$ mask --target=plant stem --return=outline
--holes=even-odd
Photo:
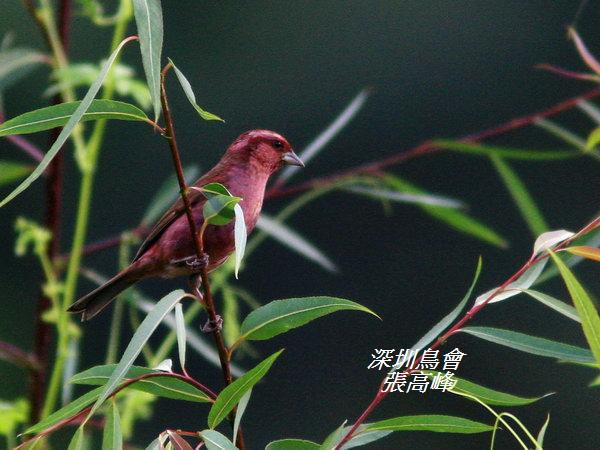
[[[162,110],[165,122],[165,136],[168,141],[179,184],[181,197],[183,202],[186,215],[196,254],[199,260],[203,260],[205,256],[201,236],[198,232],[195,222],[188,194],[189,190],[185,179],[179,151],[175,134],[173,122],[166,92],[165,82],[166,76],[172,66],[170,62],[164,68],[161,73],[161,100]],[[230,385],[233,380],[231,373],[230,363],[228,357],[228,351],[222,335],[221,329],[217,325],[212,332],[218,352],[224,379],[226,385]],[[211,290],[207,269],[204,265],[200,270],[200,274],[203,291],[204,305],[206,309],[211,323],[217,323],[218,316]],[[239,449],[245,450],[244,440],[241,426],[238,430],[237,443]]]

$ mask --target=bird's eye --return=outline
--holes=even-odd
[[[281,141],[275,140],[277,141],[273,141],[273,146],[278,149],[283,148],[283,143]]]

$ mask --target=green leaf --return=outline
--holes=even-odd
[[[512,160],[538,161],[561,160],[580,156],[579,153],[567,150],[536,150],[509,148],[470,143],[466,143],[443,140],[436,140],[433,144],[437,147],[462,153],[471,154],[479,156],[496,156],[503,159]]]
[[[20,398],[10,402],[0,400],[0,435],[8,436],[12,436],[20,424],[27,423],[29,419],[29,414],[30,408],[29,403],[25,398]]]
[[[329,126],[317,136],[303,149],[298,154],[300,158],[306,165],[324,149],[356,116],[364,106],[371,92],[371,89],[364,89],[359,92]],[[297,166],[287,166],[280,173],[280,175],[274,185],[282,185],[301,168]]]
[[[457,210],[432,206],[421,205],[420,208],[426,213],[456,230],[498,247],[506,247],[508,242],[491,228],[466,214]],[[384,181],[391,187],[401,192],[414,193],[423,193],[423,190],[408,182],[396,176],[390,175],[386,175]]]
[[[73,130],[92,103],[107,75],[110,68],[124,45],[129,42],[132,38],[127,38],[120,43],[104,64],[101,72],[90,88],[77,108],[73,113],[65,125],[54,143],[45,155],[42,161],[30,175],[14,190],[5,198],[0,203],[0,207],[4,206],[22,192],[43,173],[53,159],[62,147]]]
[[[529,289],[525,289],[521,291],[548,307],[569,318],[574,321],[581,322],[579,315],[576,309],[570,305],[564,302],[539,291]]]
[[[191,85],[185,76],[176,66],[173,61],[169,57],[169,61],[172,65],[177,77],[180,84],[187,98],[190,103],[198,113],[202,119],[209,121],[219,121],[224,122],[224,120],[218,116],[203,109],[197,104],[195,95]]]
[[[456,382],[455,386],[450,390],[460,394],[462,393],[469,394],[477,398],[487,405],[510,406],[519,406],[531,404],[547,396],[546,395],[537,397],[523,397],[491,389],[462,378],[455,377],[451,378]],[[427,374],[431,378],[440,373],[440,372],[427,370],[422,372]]]
[[[207,450],[237,450],[234,444],[226,437],[220,433],[216,431],[211,429],[207,429],[202,431],[199,433],[206,446]]]
[[[0,160],[0,186],[11,183],[17,181],[22,178],[29,174],[34,169],[29,165],[11,161]]]
[[[314,262],[329,272],[337,272],[338,270],[335,264],[320,250],[313,245],[286,224],[261,213],[257,222],[256,227],[280,243],[303,256],[309,260]]]
[[[0,93],[27,75],[38,65],[48,60],[47,56],[41,53],[31,49],[21,48],[14,48],[0,51]]]
[[[591,150],[595,148],[599,143],[600,145],[600,128],[596,128],[596,129],[592,131],[588,137],[586,144],[586,148],[587,150]]]
[[[454,199],[432,194],[418,194],[406,193],[357,185],[358,186],[351,186],[343,187],[343,189],[350,192],[364,195],[371,198],[387,200],[402,203],[414,204],[426,206],[434,206],[444,208],[448,208],[457,209],[465,207],[464,203]]]
[[[157,303],[151,312],[147,315],[134,334],[123,355],[103,389],[102,393],[89,413],[88,418],[92,416],[93,414],[112,393],[121,381],[135,360],[150,337],[164,318],[174,307],[181,299],[187,295],[183,290],[175,290],[164,297]]]
[[[140,42],[140,46],[142,57],[142,61],[154,109],[154,119],[157,120],[160,114],[161,106],[160,95],[161,57],[163,41],[163,20],[161,4],[160,0],[133,0],[134,13]]]
[[[493,430],[492,426],[460,417],[444,415],[415,415],[413,416],[403,416],[376,422],[369,424],[364,428],[368,431],[381,430],[404,431],[428,431],[446,433],[456,433],[469,434],[487,432]]]
[[[106,420],[104,427],[102,446],[102,450],[122,450],[123,446],[120,418],[118,408],[114,400],[109,404],[109,408],[106,414]]]
[[[245,251],[247,240],[247,231],[243,211],[238,202],[234,206],[235,221],[234,226],[235,254],[235,266],[234,271],[236,279],[238,278],[238,274]]]
[[[318,318],[337,311],[346,310],[353,310],[365,312],[378,317],[375,313],[360,304],[340,298],[320,296],[316,297],[295,298],[273,301],[255,310],[246,317],[241,326],[241,340],[265,340],[306,324]]]
[[[216,225],[227,225],[235,216],[234,206],[243,199],[232,196],[230,192],[222,185],[218,183],[211,183],[202,187],[201,190],[207,200],[203,208],[203,217],[209,224]]]
[[[233,410],[245,393],[249,390],[265,376],[274,362],[279,356],[283,350],[280,350],[264,360],[245,374],[223,389],[215,401],[208,415],[208,424],[211,429],[215,428]]]
[[[233,430],[233,444],[236,445],[237,436],[242,417],[246,409],[252,393],[252,388],[244,394],[238,403],[238,406],[235,415]]]
[[[165,376],[158,376],[140,380],[132,384],[129,388],[145,392],[162,397],[167,398],[196,402],[210,402],[209,397],[202,391],[180,379],[171,376],[167,373],[143,367],[135,366],[131,366],[123,378],[128,380],[152,373],[161,373]],[[86,385],[105,385],[116,368],[116,364],[96,366],[77,374],[71,378],[70,383]]]
[[[343,438],[348,429],[345,425],[347,421],[344,421],[341,425],[328,435],[318,449],[323,450],[332,450]]]
[[[557,255],[550,251],[549,253],[559,270],[581,319],[582,328],[590,348],[597,362],[600,363],[600,317],[592,300],[589,295],[571,271]]]
[[[587,246],[573,246],[565,249],[567,251],[572,254],[588,259],[596,261],[600,261],[600,249],[595,247]]]
[[[550,414],[548,414],[546,420],[541,428],[539,432],[536,440],[540,447],[543,447],[544,440],[546,431],[550,421]]]
[[[473,335],[482,339],[528,353],[540,356],[555,358],[561,360],[574,362],[587,363],[594,362],[593,355],[589,350],[571,345],[508,330],[488,327],[465,327],[459,331]]]
[[[141,223],[147,226],[156,222],[159,218],[167,209],[172,204],[179,198],[179,187],[176,174],[173,174],[165,180],[149,203],[147,208],[143,216]],[[186,184],[192,184],[194,180],[199,176],[199,167],[194,165],[184,169]]]
[[[239,310],[238,303],[239,300],[236,295],[236,292],[227,285],[223,285],[221,289],[222,290],[223,306],[222,310],[223,324],[223,335],[227,346],[231,346],[236,341],[240,334]]]
[[[449,314],[444,317],[411,348],[416,349],[423,349],[428,345],[447,328],[451,325],[461,312],[471,296],[480,274],[482,266],[482,259],[479,257],[474,277],[468,291],[460,302]]]
[[[347,450],[358,447],[366,445],[370,443],[381,439],[387,436],[393,432],[389,430],[365,431],[369,424],[367,423],[359,426],[354,435],[342,448],[342,450]],[[345,432],[349,431],[350,427],[345,427]]]
[[[320,445],[314,442],[306,440],[298,439],[280,439],[282,440],[271,441],[265,448],[265,450],[316,450],[320,448]]]
[[[180,364],[182,369],[185,369],[186,355],[186,326],[181,303],[177,303],[175,307],[176,331]]]
[[[75,112],[81,105],[82,101],[76,101],[50,106],[25,113],[5,122],[0,125],[0,136],[34,133],[59,127],[65,126]],[[82,116],[80,122],[104,119],[111,119],[131,121],[149,121],[144,112],[135,106],[127,103],[111,100],[92,100],[90,106]]]
[[[548,228],[542,214],[524,184],[518,176],[506,162],[501,158],[495,155],[491,155],[490,159],[516,204],[534,237],[544,233]]]
[[[85,446],[84,447],[85,442],[84,427],[80,425],[76,431],[73,437],[70,442],[67,450],[84,450]]]
[[[72,416],[91,404],[96,400],[102,391],[103,387],[98,387],[81,396],[48,416],[36,424],[28,428],[23,434],[36,434],[67,418]]]

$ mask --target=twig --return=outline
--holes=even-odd
[[[457,333],[463,328],[466,323],[470,320],[511,284],[532,267],[548,257],[547,252],[539,255],[532,254],[525,264],[495,290],[491,294],[484,302],[474,305],[467,311],[463,317],[444,333],[428,348],[431,350],[435,350],[441,346],[448,338]],[[333,450],[339,450],[351,439],[358,428],[370,415],[376,408],[382,400],[386,398],[391,391],[382,391],[387,375],[380,384],[377,393],[371,402],[359,417],[341,441],[336,446]],[[565,248],[574,240],[582,235],[600,227],[600,216],[586,225],[572,237],[562,242],[555,247],[554,251],[559,251]],[[423,357],[423,353],[414,360],[411,366],[401,373],[407,376],[415,372]]]
[[[165,136],[168,141],[179,184],[181,196],[188,222],[196,254],[199,260],[203,260],[205,255],[200,234],[198,232],[194,219],[190,201],[188,197],[189,189],[186,183],[175,134],[172,117],[168,102],[165,85],[165,78],[172,66],[169,62],[161,72],[161,101],[165,124],[166,131]],[[225,383],[226,385],[230,385],[233,381],[227,349],[220,328],[216,326],[212,333],[217,347]],[[217,323],[218,316],[211,291],[208,273],[206,266],[202,266],[200,270],[200,274],[203,290],[204,307],[206,308],[211,323]],[[238,448],[244,450],[245,446],[241,427],[238,430]]]
[[[17,366],[33,371],[37,371],[40,369],[39,362],[34,356],[11,344],[6,342],[0,341],[0,359],[14,364]]]

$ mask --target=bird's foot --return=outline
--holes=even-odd
[[[202,331],[205,333],[211,333],[217,331],[221,331],[223,327],[223,320],[221,316],[217,315],[214,321],[210,319],[209,318],[203,327],[202,326]]]

